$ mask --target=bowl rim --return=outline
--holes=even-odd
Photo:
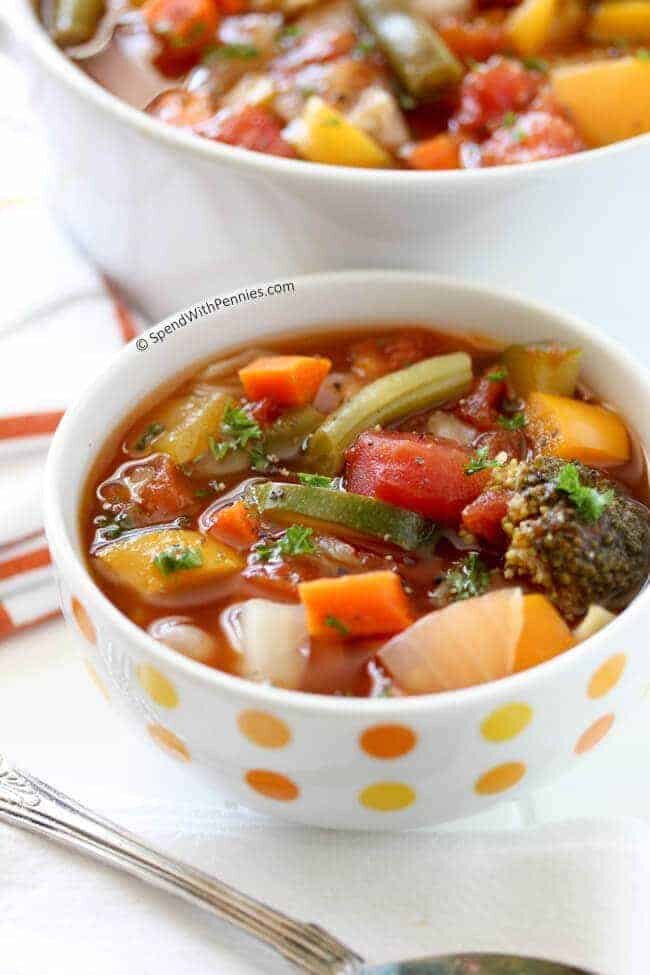
[[[579,167],[609,156],[618,155],[645,143],[650,145],[650,133],[645,133],[607,145],[551,159],[533,162],[465,170],[432,171],[365,169],[324,164],[292,159],[251,151],[202,138],[165,123],[130,105],[104,88],[78,67],[51,41],[38,19],[34,7],[35,0],[15,0],[14,12],[0,12],[0,27],[4,15],[10,28],[29,45],[32,55],[60,81],[95,106],[141,134],[178,151],[188,151],[201,158],[218,160],[222,163],[245,171],[310,182],[324,179],[339,186],[346,184],[352,188],[361,186],[394,191],[401,181],[409,192],[416,186],[440,185],[442,191],[464,186],[469,190],[504,182],[518,185],[534,176],[557,175],[562,169]]]
[[[508,677],[463,689],[395,698],[357,698],[302,692],[258,683],[220,671],[188,658],[157,641],[134,623],[113,604],[95,582],[66,529],[61,500],[65,493],[66,454],[76,450],[77,439],[69,438],[68,429],[74,427],[77,415],[92,410],[93,404],[120,375],[124,361],[138,356],[135,338],[111,359],[68,409],[53,438],[46,463],[44,503],[46,535],[57,567],[74,595],[88,600],[141,656],[172,670],[178,670],[191,681],[246,700],[251,706],[288,707],[293,710],[392,719],[456,707],[492,697],[514,699],[529,686],[555,677],[612,642],[610,638],[625,624],[636,622],[642,613],[650,614],[650,584],[644,587],[625,610],[602,630],[573,648],[537,666]],[[323,272],[295,277],[303,294],[309,289],[329,291],[339,282],[372,289],[373,282],[388,279],[392,288],[427,287],[498,300],[536,315],[550,315],[571,330],[591,347],[595,347],[619,364],[623,372],[633,372],[644,395],[650,395],[650,372],[624,348],[593,326],[577,317],[510,291],[425,272],[371,270]],[[180,311],[151,328],[162,327],[178,318]],[[94,458],[101,450],[106,438],[98,435]],[[642,442],[647,452],[650,442]],[[148,391],[142,388],[143,400]],[[250,287],[265,287],[263,283]]]

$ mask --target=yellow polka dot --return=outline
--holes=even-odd
[[[254,744],[266,748],[281,748],[287,745],[291,739],[291,733],[287,724],[282,720],[267,712],[256,710],[245,710],[240,713],[237,719],[238,727],[242,734]]]
[[[77,598],[73,597],[71,601],[71,608],[74,618],[81,633],[90,643],[95,644],[97,639],[96,631],[93,623],[85,608]]]
[[[574,750],[577,755],[582,755],[596,746],[609,732],[614,722],[615,718],[614,714],[609,713],[598,719],[583,732],[576,744]]]
[[[359,736],[359,742],[361,749],[374,758],[383,759],[394,759],[409,753],[415,747],[417,740],[417,735],[407,726],[396,724],[382,724],[368,728]]]
[[[593,699],[599,698],[605,695],[614,688],[620,679],[626,665],[626,654],[620,653],[610,657],[602,663],[592,676],[589,683],[587,692],[589,697]]]
[[[136,675],[139,682],[145,691],[156,704],[166,708],[175,708],[179,702],[178,694],[174,686],[165,676],[152,666],[147,664],[139,664],[136,669]]]
[[[91,661],[84,659],[84,664],[90,678],[105,698],[109,701],[109,695],[104,683],[100,677],[95,667]]]
[[[292,801],[297,799],[299,795],[299,789],[293,781],[283,774],[264,769],[252,769],[245,774],[245,781],[253,790],[266,797],[278,801]]]
[[[362,805],[372,810],[382,812],[389,812],[402,810],[412,805],[416,798],[416,793],[410,786],[399,782],[377,782],[363,789],[359,795],[359,800]]]
[[[532,708],[524,703],[511,703],[496,710],[484,720],[481,726],[481,732],[484,738],[492,742],[502,742],[514,738],[524,730],[532,720],[533,714]]]
[[[158,724],[153,723],[147,726],[147,731],[156,744],[160,745],[171,754],[185,762],[189,762],[191,758],[189,751],[182,741],[171,731]]]
[[[526,772],[526,766],[520,762],[509,762],[492,768],[477,779],[474,790],[480,795],[493,795],[507,790],[518,784]]]

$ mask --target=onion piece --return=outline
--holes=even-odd
[[[429,418],[427,422],[427,431],[437,437],[454,440],[463,444],[471,444],[476,437],[478,431],[474,428],[464,423],[452,414],[444,411],[435,411]]]
[[[301,685],[308,658],[308,638],[305,612],[301,605],[278,603],[258,597],[229,607],[220,614],[220,624],[233,648],[242,655],[241,673],[245,678],[289,689],[298,689]]]
[[[408,694],[431,693],[468,687],[505,677],[513,672],[516,652],[523,626],[524,612],[522,591],[518,588],[505,588],[485,595],[454,603],[445,608],[428,614],[386,643],[378,655],[380,661],[401,688]]]
[[[187,617],[177,616],[160,618],[149,625],[147,632],[157,640],[174,650],[190,658],[207,664],[214,656],[217,649],[216,641],[209,633],[192,623]]]

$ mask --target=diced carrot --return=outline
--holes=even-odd
[[[238,501],[224,508],[217,512],[208,530],[209,534],[218,540],[238,549],[246,549],[252,546],[258,539],[259,535],[257,519],[243,501]]]
[[[412,168],[419,170],[448,170],[460,168],[460,140],[456,135],[441,133],[429,139],[416,143],[406,158],[408,165]]]
[[[544,662],[576,645],[576,641],[563,618],[547,598],[541,594],[529,594],[524,597],[523,603],[524,611],[523,626],[515,654],[515,672],[525,670]]]
[[[369,636],[391,635],[401,631],[413,621],[408,599],[398,576],[394,572],[382,570],[335,578],[324,578],[302,583],[298,587],[300,598],[306,610],[308,630],[311,637],[350,638]]]
[[[619,466],[630,459],[630,442],[626,427],[618,415],[604,407],[563,396],[534,392],[528,398],[526,410],[528,421],[527,432],[539,452],[556,456],[568,461],[575,460],[599,467]]]
[[[259,358],[239,371],[239,376],[243,384],[246,395],[249,399],[258,400],[266,397],[284,406],[302,406],[313,400],[323,380],[330,370],[332,365],[330,359],[296,355],[280,355]]]

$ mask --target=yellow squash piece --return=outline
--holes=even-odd
[[[158,597],[173,594],[183,590],[212,583],[242,568],[245,562],[236,551],[192,530],[164,529],[157,531],[145,532],[112,544],[100,550],[94,557],[96,566],[109,581],[129,586],[143,597]]]
[[[601,42],[616,42],[621,40],[631,42],[650,43],[650,2],[646,0],[619,0],[619,2],[612,2],[600,3],[594,8],[589,21],[588,32],[593,40]]]
[[[568,110],[582,136],[590,146],[606,145],[650,131],[650,62],[639,57],[626,57],[619,59],[600,60],[555,68],[551,73],[551,85],[558,102]]]
[[[558,5],[548,37],[548,47],[557,47],[571,43],[579,37],[585,25],[588,14],[583,0],[558,0]]]
[[[563,396],[534,392],[528,397],[526,411],[528,422],[528,433],[540,453],[559,457],[567,461],[576,460],[590,466],[605,467],[622,465],[630,458],[630,443],[625,425],[617,415],[604,407]]]
[[[176,397],[169,401],[161,408],[157,408],[143,420],[129,446],[136,453],[140,452],[138,446],[146,437],[146,431],[155,427],[162,427],[162,432],[144,447],[147,453],[153,450],[167,453],[178,466],[188,462],[209,451],[209,436],[215,436],[219,440],[219,425],[230,399],[224,392],[197,390],[187,395]]]
[[[360,129],[348,122],[344,115],[329,106],[319,96],[311,96],[306,103],[301,117],[289,125],[283,132],[284,138],[291,143],[302,158],[314,162],[343,166],[367,168],[389,167],[394,164],[391,156],[373,139]]]
[[[546,44],[551,32],[559,0],[524,0],[509,15],[506,22],[506,28],[509,39],[515,51],[521,55],[533,55],[539,52]]]

